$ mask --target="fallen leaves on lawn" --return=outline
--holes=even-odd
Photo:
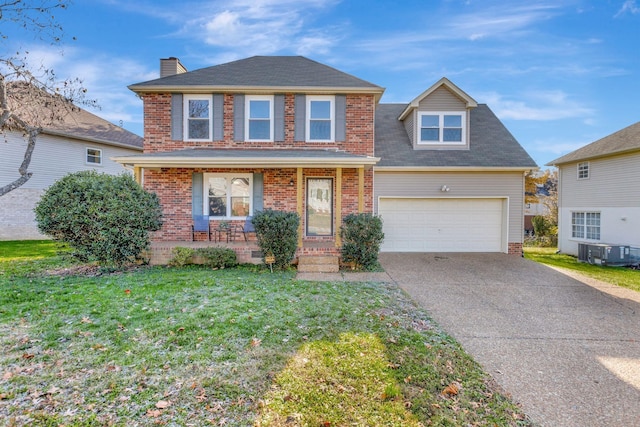
[[[454,396],[458,394],[459,392],[459,387],[454,383],[452,383],[443,389],[442,394],[446,396]]]
[[[165,409],[172,405],[170,401],[167,401],[161,400],[156,403],[155,407],[159,409]]]

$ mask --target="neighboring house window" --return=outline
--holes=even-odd
[[[589,177],[589,162],[582,162],[577,164],[577,178],[580,179],[588,179]]]
[[[273,96],[247,96],[246,101],[246,125],[245,132],[248,141],[273,141],[273,132],[274,128],[273,121]]]
[[[333,142],[335,138],[334,134],[335,112],[335,97],[317,96],[307,96],[307,115],[306,119],[307,123],[306,128],[307,130],[306,141],[322,141]]]
[[[600,240],[600,212],[572,212],[572,238],[576,238],[592,240]]]
[[[204,212],[208,212],[210,217],[220,218],[245,217],[251,215],[252,207],[252,174],[204,174]]]
[[[212,140],[212,113],[211,96],[201,95],[185,95],[184,108],[184,129],[186,129],[186,140],[191,141],[208,141]]]
[[[419,137],[418,144],[465,144],[465,133],[466,113],[462,112],[420,112],[418,117],[419,129]]]
[[[90,148],[86,148],[86,164],[91,165],[102,165],[102,150],[100,149]]]

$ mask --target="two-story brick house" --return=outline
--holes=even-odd
[[[144,154],[117,158],[118,162],[131,166],[146,189],[158,193],[163,207],[165,224],[153,237],[156,250],[192,240],[193,216],[207,214],[212,228],[224,220],[240,227],[252,213],[266,208],[298,212],[301,218],[298,254],[337,254],[341,245],[339,231],[344,215],[361,212],[381,213],[390,242],[385,249],[393,251],[436,249],[432,246],[406,244],[412,233],[416,240],[430,239],[430,231],[413,220],[406,229],[404,219],[439,205],[467,213],[454,219],[474,222],[474,218],[484,218],[483,209],[488,209],[490,217],[475,228],[482,231],[490,223],[495,243],[473,247],[472,251],[485,250],[521,253],[524,171],[537,166],[487,107],[480,105],[445,78],[408,104],[379,104],[384,88],[306,58],[286,56],[270,57],[259,56],[188,72],[175,57],[161,60],[161,78],[129,86],[144,102]],[[249,261],[255,245],[242,241],[233,244],[242,261]],[[448,224],[448,229],[474,230],[473,224]],[[442,243],[448,238],[443,226],[438,229]],[[478,240],[488,235],[476,232]],[[196,240],[206,239],[206,235],[196,235]],[[465,251],[464,244],[455,249]]]

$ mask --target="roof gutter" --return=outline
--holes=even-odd
[[[360,167],[373,167],[381,158],[371,157],[338,159],[332,158],[299,157],[293,158],[235,157],[224,158],[214,157],[195,157],[174,156],[170,157],[146,156],[118,156],[110,159],[124,165],[132,165],[137,167],[156,168],[180,168],[215,167],[230,168],[237,167],[279,168],[286,167],[290,168],[305,167],[313,168],[328,167],[349,167],[353,168]]]
[[[470,166],[444,166],[440,167],[416,166],[375,166],[373,171],[380,172],[517,172],[533,170],[539,170],[539,166],[494,167]]]
[[[107,140],[88,136],[69,133],[67,132],[57,131],[46,128],[42,130],[42,133],[54,136],[58,136],[63,137],[84,141],[101,144],[130,149],[138,151],[143,151],[143,147],[114,141],[112,140]]]

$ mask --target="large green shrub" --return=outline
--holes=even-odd
[[[40,231],[50,236],[55,240],[68,243],[78,257],[105,265],[114,265],[119,266],[140,259],[142,253],[149,245],[149,232],[157,230],[162,226],[162,214],[158,196],[142,189],[130,175],[124,174],[116,176],[90,171],[83,171],[67,175],[56,182],[45,192],[35,209],[37,223]]]
[[[291,263],[294,258],[297,247],[298,235],[298,229],[300,222],[299,215],[295,212],[287,212],[268,209],[262,211],[256,212],[252,220],[255,229],[259,247],[260,247],[263,255],[263,261],[266,256],[270,255],[274,256],[275,260],[273,267],[279,269],[287,268]]]
[[[342,257],[344,263],[353,263],[356,269],[372,270],[378,266],[378,255],[380,250],[380,246],[384,238],[384,234],[382,230],[382,220],[380,217],[367,213],[347,215],[343,220],[340,232],[342,240],[342,247],[341,251]]]

